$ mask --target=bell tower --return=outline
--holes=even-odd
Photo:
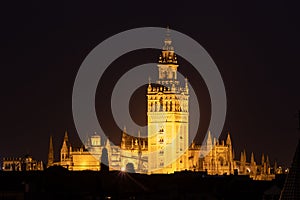
[[[147,109],[148,127],[148,173],[172,173],[183,170],[188,169],[188,145],[189,107],[188,101],[189,97],[187,78],[183,87],[180,83],[177,79],[177,70],[178,66],[176,54],[175,54],[170,35],[170,31],[168,28],[163,48],[158,61],[158,79],[155,85],[149,83],[147,93],[148,111]]]

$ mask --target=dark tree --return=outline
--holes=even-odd
[[[109,163],[108,156],[108,152],[106,148],[103,148],[102,151],[101,160],[100,167],[100,171],[103,172],[108,172],[109,170]]]
[[[126,166],[126,172],[131,173],[135,173],[134,167],[133,163],[127,163]]]

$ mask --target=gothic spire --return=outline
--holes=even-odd
[[[62,150],[68,151],[66,150],[68,150],[68,146],[67,145],[66,140],[63,141]]]
[[[269,156],[267,154],[266,160],[266,164],[268,168],[270,165]]]
[[[244,156],[243,152],[241,152],[240,161],[242,164],[244,161]]]
[[[64,140],[67,144],[68,142],[68,134],[67,130],[65,131]]]
[[[232,146],[230,145],[232,145],[231,140],[230,134],[229,131],[227,137],[226,141],[226,145]]]
[[[211,146],[212,144],[211,132],[209,130],[208,132],[207,140],[206,144],[207,146]]]
[[[254,165],[255,161],[254,157],[254,153],[252,151],[251,156],[251,162],[250,160],[251,165]]]

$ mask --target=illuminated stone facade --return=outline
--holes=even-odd
[[[197,145],[194,142],[189,149],[189,170],[194,171],[204,171],[211,175],[237,174],[242,175],[248,175],[255,180],[271,180],[275,178],[275,174],[280,174],[283,172],[277,166],[276,161],[272,167],[267,155],[266,161],[263,154],[262,156],[261,165],[256,164],[253,151],[251,154],[250,162],[247,162],[246,151],[241,152],[241,156],[239,160],[236,160],[235,157],[229,132],[227,136],[226,143],[224,140],[220,141],[214,137],[213,138],[209,131],[207,137],[205,144],[203,146]]]
[[[110,170],[126,170],[126,166],[131,165],[134,171],[140,173],[173,173],[176,171],[188,170],[195,171],[205,171],[211,175],[215,175],[232,174],[236,173],[244,175],[248,175],[257,180],[271,180],[277,170],[277,167],[272,168],[268,159],[262,158],[261,165],[257,165],[252,154],[250,162],[247,162],[246,155],[246,151],[242,152],[240,160],[235,160],[234,152],[230,136],[228,133],[226,141],[220,141],[214,137],[208,132],[206,140],[202,146],[193,143],[189,146],[189,91],[187,78],[183,84],[179,82],[177,75],[177,68],[179,67],[172,43],[168,32],[157,64],[158,70],[158,78],[154,84],[149,83],[147,90],[147,106],[148,138],[134,137],[124,129],[120,146],[113,145],[107,140],[104,144],[99,135],[94,134],[87,140],[84,148],[73,149],[69,143],[67,133],[65,135],[60,153],[60,162],[53,162],[53,156],[52,137],[50,140],[48,166],[56,165],[60,165],[72,170],[100,170],[100,159],[104,149],[107,151]]]
[[[120,155],[121,165],[120,165],[123,171],[125,169],[128,163],[132,163],[134,167],[135,172],[143,173],[147,173],[148,171],[148,140],[147,138],[135,137],[130,135],[126,133],[126,129],[125,127],[122,136]]]
[[[212,138],[211,134],[212,133],[208,132],[206,143],[203,147],[198,146],[193,143],[189,150],[190,166],[190,170],[205,171],[209,174],[233,174],[236,167],[236,162],[232,159],[234,158],[231,141],[230,135],[228,133],[226,143],[222,140],[220,144],[216,138]]]
[[[236,163],[234,160],[234,155],[230,135],[227,136],[226,143],[223,141],[219,142],[216,138],[212,138],[210,130],[207,135],[207,140],[203,146],[197,145],[193,142],[189,150],[189,162],[190,170],[197,171],[206,171],[207,173],[212,175],[217,174],[221,175],[226,174],[233,174],[235,169],[237,169]]]
[[[68,135],[66,131],[63,141],[62,147],[60,151],[60,159],[58,162],[54,162],[50,158],[54,158],[53,153],[53,147],[51,147],[52,143],[52,138],[50,138],[50,145],[48,157],[48,163],[48,167],[56,165],[62,166],[70,170],[78,171],[85,170],[89,170],[100,171],[100,163],[103,150],[106,149],[107,153],[108,161],[110,170],[119,170],[121,162],[120,157],[120,148],[117,146],[111,145],[108,139],[103,146],[101,142],[101,137],[96,133],[89,137],[86,142],[84,147],[74,149],[69,142]],[[49,161],[50,160],[50,164]]]
[[[177,59],[170,37],[167,35],[157,66],[159,75],[156,84],[158,86],[153,86],[149,83],[147,94],[148,107],[147,111],[148,123],[148,173],[172,173],[188,169],[188,142],[189,110],[188,99],[189,97],[187,79],[184,87],[182,87],[177,79],[177,67],[178,69]]]

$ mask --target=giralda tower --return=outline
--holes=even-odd
[[[189,93],[187,79],[185,79],[185,83],[183,87],[177,79],[177,70],[178,66],[177,59],[168,30],[164,41],[164,45],[157,65],[158,69],[158,79],[155,85],[148,84],[147,98],[148,106],[147,114],[148,120],[148,172],[151,173],[174,173],[172,172],[188,169],[188,157],[189,115]]]

